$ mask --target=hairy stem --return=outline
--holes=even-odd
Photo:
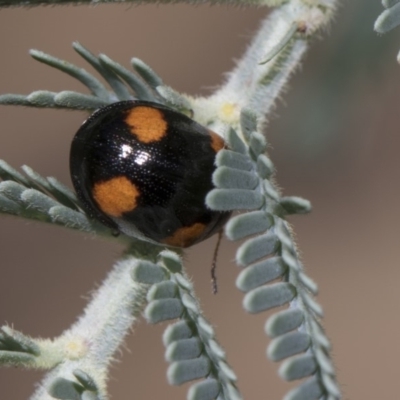
[[[328,24],[333,13],[335,1],[314,1],[292,0],[270,14],[262,23],[250,46],[237,64],[236,68],[229,74],[227,82],[209,98],[201,98],[195,99],[195,115],[203,124],[212,123],[214,129],[222,134],[229,125],[239,129],[241,109],[250,109],[262,124],[268,116],[292,74],[300,64],[302,58],[308,47],[308,40],[315,32]]]
[[[0,7],[24,7],[28,6],[51,5],[85,4],[94,4],[121,3],[127,3],[127,1],[121,0],[0,0]],[[263,6],[261,5],[276,6],[284,2],[286,0],[211,0],[210,3],[215,4],[238,5],[256,5]],[[202,4],[205,2],[201,0],[192,0],[188,1],[184,0],[128,0],[129,3],[136,4],[149,4],[153,3],[160,4],[191,3],[192,4]]]
[[[100,397],[105,396],[106,386],[107,369],[114,355],[140,313],[145,302],[145,294],[148,286],[136,283],[131,277],[132,268],[140,261],[134,257],[129,257],[117,263],[112,271],[95,294],[92,300],[78,321],[60,337],[55,342],[63,349],[65,360],[45,377],[43,383],[31,398],[33,400],[42,400],[55,398],[49,393],[53,384],[59,379],[75,381],[74,372],[80,370],[88,374],[96,383]]]

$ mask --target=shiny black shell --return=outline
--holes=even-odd
[[[210,210],[205,204],[205,196],[213,188],[212,179],[216,153],[224,146],[224,142],[218,135],[197,123],[186,116],[159,104],[141,101],[125,101],[115,103],[100,109],[86,120],[76,134],[71,145],[70,160],[70,168],[73,185],[85,211],[92,217],[97,219],[112,229],[125,234],[176,247],[186,247],[201,241],[218,232],[229,217],[229,213]]]

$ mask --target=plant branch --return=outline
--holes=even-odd
[[[143,261],[139,260],[135,257],[129,256],[127,258],[117,263],[98,291],[94,294],[93,298],[78,321],[58,338],[54,340],[52,345],[62,350],[63,358],[61,363],[47,375],[35,394],[30,398],[34,400],[48,400],[56,398],[70,398],[65,396],[71,391],[76,391],[82,398],[82,393],[86,390],[77,377],[83,374],[92,382],[92,390],[100,400],[106,398],[106,379],[109,366],[113,359],[114,355],[145,305],[145,295],[148,285],[137,284],[131,277],[132,269]]]
[[[260,131],[291,75],[299,64],[308,47],[310,38],[330,22],[336,0],[289,0],[266,18],[254,40],[221,89],[209,97],[195,98],[180,94],[165,85],[149,66],[139,60],[132,59],[134,74],[104,55],[95,56],[78,43],[74,45],[76,51],[100,73],[110,87],[111,91],[82,69],[37,51],[31,53],[34,58],[73,76],[87,86],[92,95],[66,91],[59,93],[40,91],[27,96],[13,95],[0,95],[0,103],[8,104],[93,110],[104,104],[128,98],[142,99],[165,103],[192,116],[197,121],[213,129],[226,139],[230,148],[219,151],[213,180],[216,187],[207,197],[209,207],[218,210],[248,209],[252,212],[234,217],[227,225],[226,234],[233,240],[251,237],[238,248],[236,260],[243,269],[236,284],[245,293],[244,307],[250,314],[290,303],[290,309],[270,317],[266,331],[273,337],[267,353],[272,360],[284,360],[279,374],[286,380],[309,378],[290,393],[284,399],[312,399],[326,396],[335,400],[341,398],[329,356],[329,344],[318,322],[323,312],[312,296],[317,288],[304,273],[291,232],[284,218],[290,213],[304,213],[310,210],[310,204],[305,200],[294,197],[281,197],[272,182],[273,164],[265,154],[267,143]],[[131,247],[128,258],[118,263],[96,294],[80,319],[60,337],[49,343],[21,337],[8,337],[13,332],[5,330],[2,350],[18,352],[21,363],[29,367],[35,364],[45,366],[44,358],[47,348],[54,358],[49,357],[48,368],[58,364],[47,376],[31,400],[70,399],[74,400],[105,399],[107,370],[116,351],[147,300],[146,317],[152,322],[168,319],[181,318],[165,336],[168,358],[172,362],[168,375],[171,382],[177,384],[202,377],[207,378],[189,389],[189,399],[240,398],[233,373],[224,361],[225,356],[201,314],[190,283],[181,272],[182,264],[174,252],[163,252],[157,257],[160,247],[141,242]],[[92,230],[91,221],[87,222],[74,198],[53,181],[36,176],[25,169],[28,179],[2,162],[0,166],[0,177],[14,182],[0,184],[0,211],[54,223],[52,209],[60,215],[60,204],[68,210],[62,224],[68,227],[68,219],[74,217],[79,230]],[[28,0],[28,5],[57,4],[57,0]],[[247,1],[246,4],[282,4],[281,0],[260,2]],[[0,6],[18,5],[14,0],[0,0]],[[58,350],[56,356],[50,350],[55,344]],[[153,285],[145,300],[145,295],[151,283]],[[132,270],[138,282],[131,279]],[[282,282],[270,283],[280,277]]]
[[[236,129],[240,126],[240,114],[243,109],[252,110],[261,124],[265,122],[273,107],[287,84],[288,80],[299,65],[304,54],[308,47],[309,39],[320,29],[326,27],[332,17],[336,1],[314,1],[292,0],[270,14],[262,23],[253,41],[233,71],[229,73],[227,82],[216,92],[208,98],[199,98],[194,100],[194,107],[195,115],[199,121],[205,124],[214,124],[214,129],[223,135],[230,125]]]
[[[290,305],[289,309],[275,313],[267,320],[266,332],[272,339],[267,351],[268,357],[273,361],[283,361],[279,370],[282,379],[290,381],[308,378],[292,390],[285,396],[285,400],[327,398],[337,400],[342,397],[336,380],[334,367],[330,357],[330,344],[321,327],[319,320],[323,315],[322,308],[313,298],[317,293],[317,287],[304,272],[293,237],[291,230],[284,217],[289,214],[303,214],[312,210],[309,201],[296,197],[283,197],[275,187],[271,178],[274,171],[273,164],[265,153],[267,143],[264,136],[257,131],[257,119],[251,112],[241,112],[241,129],[245,142],[241,141],[232,128],[226,137],[231,150],[221,150],[216,159],[217,168],[212,176],[216,188],[208,194],[206,201],[210,208],[218,210],[229,210],[240,209],[255,210],[231,218],[224,229],[230,240],[248,239],[237,249],[236,262],[242,270],[237,279],[236,284],[239,289],[246,293],[243,300],[244,309],[252,314],[266,311],[279,306]],[[281,282],[273,282],[280,277]],[[246,179],[237,179],[240,175]]]
[[[100,4],[121,3],[125,4],[128,2],[135,5],[150,4],[170,4],[187,3],[195,5],[196,4],[204,4],[204,1],[200,0],[130,0],[126,1],[122,0],[0,0],[0,7],[19,7],[51,5],[69,5],[73,4],[77,5],[82,4],[96,5]],[[265,5],[273,7],[285,2],[285,0],[208,0],[209,3],[214,4],[237,5],[248,5],[261,6]]]

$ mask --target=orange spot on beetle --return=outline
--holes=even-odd
[[[211,146],[212,148],[216,153],[223,148],[224,148],[225,144],[224,140],[217,134],[214,132],[210,130],[209,131],[211,138]]]
[[[144,106],[139,106],[133,108],[128,114],[125,119],[125,121],[131,129],[131,131],[137,138],[140,142],[147,143],[156,142],[162,139],[166,134],[168,125],[164,118],[162,111],[155,108]]]
[[[99,207],[103,212],[111,216],[117,217],[121,217],[124,212],[132,211],[137,206],[137,198],[139,197],[140,193],[136,186],[127,178],[124,176],[119,176],[106,181],[100,182],[95,184],[93,190],[93,196]]]
[[[170,236],[164,239],[163,242],[164,243],[171,246],[182,247],[187,247],[193,244],[200,235],[205,231],[206,225],[202,223],[195,223],[191,226],[187,227],[183,227],[177,230]]]

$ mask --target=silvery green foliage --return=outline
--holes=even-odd
[[[107,89],[99,80],[82,68],[37,50],[30,50],[31,56],[38,61],[64,72],[78,80],[89,89],[90,94],[67,91],[57,93],[44,90],[36,91],[28,95],[18,95],[10,94],[0,95],[0,104],[29,106],[34,107],[50,108],[83,109],[91,112],[101,107],[117,101],[138,99],[163,103],[162,97],[157,93],[156,88],[162,85],[162,81],[147,64],[137,59],[132,59],[132,66],[136,74],[104,55],[96,56],[76,41],[73,45],[74,50],[86,60],[104,79],[112,90]]]
[[[40,354],[40,348],[36,343],[29,338],[14,330],[7,326],[0,327],[0,364],[19,366],[20,365],[30,364],[34,362],[34,358]]]
[[[148,285],[139,284],[131,278],[133,270],[141,265],[156,259],[158,250],[155,246],[145,245],[140,247],[136,245],[123,259],[118,262],[95,294],[79,320],[57,338],[53,339],[41,339],[31,338],[22,334],[7,326],[2,327],[0,331],[0,364],[4,366],[13,366],[49,370],[48,374],[31,398],[31,400],[48,400],[52,399],[79,400],[103,400],[107,398],[106,385],[109,365],[126,334],[138,318],[145,304]]]
[[[317,286],[304,272],[289,226],[284,217],[289,214],[302,214],[311,210],[310,203],[306,200],[294,197],[282,197],[275,188],[271,179],[274,171],[272,163],[265,153],[267,145],[265,138],[258,133],[257,119],[251,112],[243,110],[241,120],[241,131],[245,141],[240,140],[235,131],[231,130],[227,138],[229,149],[221,150],[217,157],[217,168],[213,177],[216,188],[207,195],[207,203],[211,208],[221,210],[247,209],[253,211],[233,217],[227,224],[225,230],[227,236],[232,240],[246,239],[237,250],[236,260],[241,270],[236,282],[237,287],[246,294],[242,304],[248,313],[259,313],[279,306],[288,305],[288,309],[274,314],[267,320],[265,330],[272,340],[267,349],[267,356],[274,361],[282,361],[279,371],[280,377],[289,381],[308,378],[285,396],[285,400],[305,399],[310,400],[324,398],[339,399],[341,395],[335,379],[334,367],[330,358],[330,344],[320,324],[320,319],[323,315],[321,307],[313,298],[317,293]],[[244,180],[235,180],[238,175]]]
[[[0,213],[9,214],[25,218],[51,223],[86,232],[95,233],[103,235],[111,235],[110,230],[106,228],[96,221],[89,218],[80,208],[78,200],[73,192],[53,177],[44,178],[28,166],[22,166],[25,176],[13,168],[3,160],[0,160],[0,177],[2,180],[0,183]]]
[[[400,24],[400,0],[382,0],[382,4],[385,9],[379,16],[375,22],[374,27],[375,31],[381,34],[386,33],[396,27]],[[397,56],[397,60],[400,64],[400,51]]]
[[[374,26],[375,30],[379,33],[386,33],[400,24],[400,2],[397,0],[382,0],[382,4],[385,9],[377,19]]]
[[[37,107],[93,110],[116,101],[131,99],[147,100],[165,104],[212,128],[228,142],[229,148],[218,152],[216,169],[213,179],[217,188],[207,198],[208,206],[218,210],[250,210],[245,214],[236,216],[227,224],[226,233],[231,240],[247,239],[237,250],[237,262],[243,269],[237,280],[237,287],[246,293],[243,304],[248,313],[256,313],[288,303],[290,308],[275,314],[266,322],[266,331],[273,339],[266,353],[274,361],[283,360],[279,372],[285,380],[308,378],[287,395],[286,400],[340,399],[329,352],[329,344],[319,323],[323,311],[313,298],[317,287],[304,273],[285,216],[310,211],[309,201],[295,197],[281,197],[270,179],[274,171],[272,163],[265,153],[267,143],[260,128],[290,76],[298,65],[308,45],[308,38],[329,20],[335,4],[335,0],[292,0],[286,2],[264,21],[253,42],[224,85],[209,98],[192,98],[178,93],[164,84],[159,76],[141,60],[132,59],[132,71],[103,55],[95,56],[77,42],[73,48],[105,79],[106,86],[82,68],[35,50],[30,53],[37,60],[62,71],[77,79],[88,88],[89,93],[36,91],[28,95],[1,95],[0,103]],[[125,336],[141,311],[150,323],[176,319],[166,330],[163,338],[169,365],[167,376],[171,385],[197,380],[187,391],[190,400],[221,399],[240,399],[235,375],[226,362],[225,353],[216,341],[213,330],[202,314],[191,283],[183,271],[180,257],[174,252],[121,235],[130,245],[125,258],[116,265],[87,307],[81,318],[68,330],[54,340],[30,338],[5,326],[0,333],[0,363],[51,370],[30,400],[70,399],[75,400],[107,400],[106,381],[109,365]],[[23,167],[25,176],[1,161],[0,166],[0,212],[62,225],[67,227],[112,237],[111,232],[84,214],[74,194],[53,178],[43,178],[28,167]],[[15,4],[14,0],[0,0],[0,5]]]
[[[208,400],[217,399],[233,400],[242,398],[236,387],[236,376],[227,363],[225,353],[216,340],[213,328],[203,317],[194,293],[193,286],[184,272],[180,257],[175,253],[167,250],[160,253],[160,261],[158,265],[147,266],[141,265],[134,269],[133,276],[136,281],[145,284],[153,284],[147,294],[147,305],[143,314],[149,323],[156,323],[174,319],[180,319],[167,327],[163,337],[163,341],[166,348],[165,358],[170,364],[167,373],[168,382],[173,385],[179,385],[192,380],[204,379],[191,385],[188,394],[188,400]]]

